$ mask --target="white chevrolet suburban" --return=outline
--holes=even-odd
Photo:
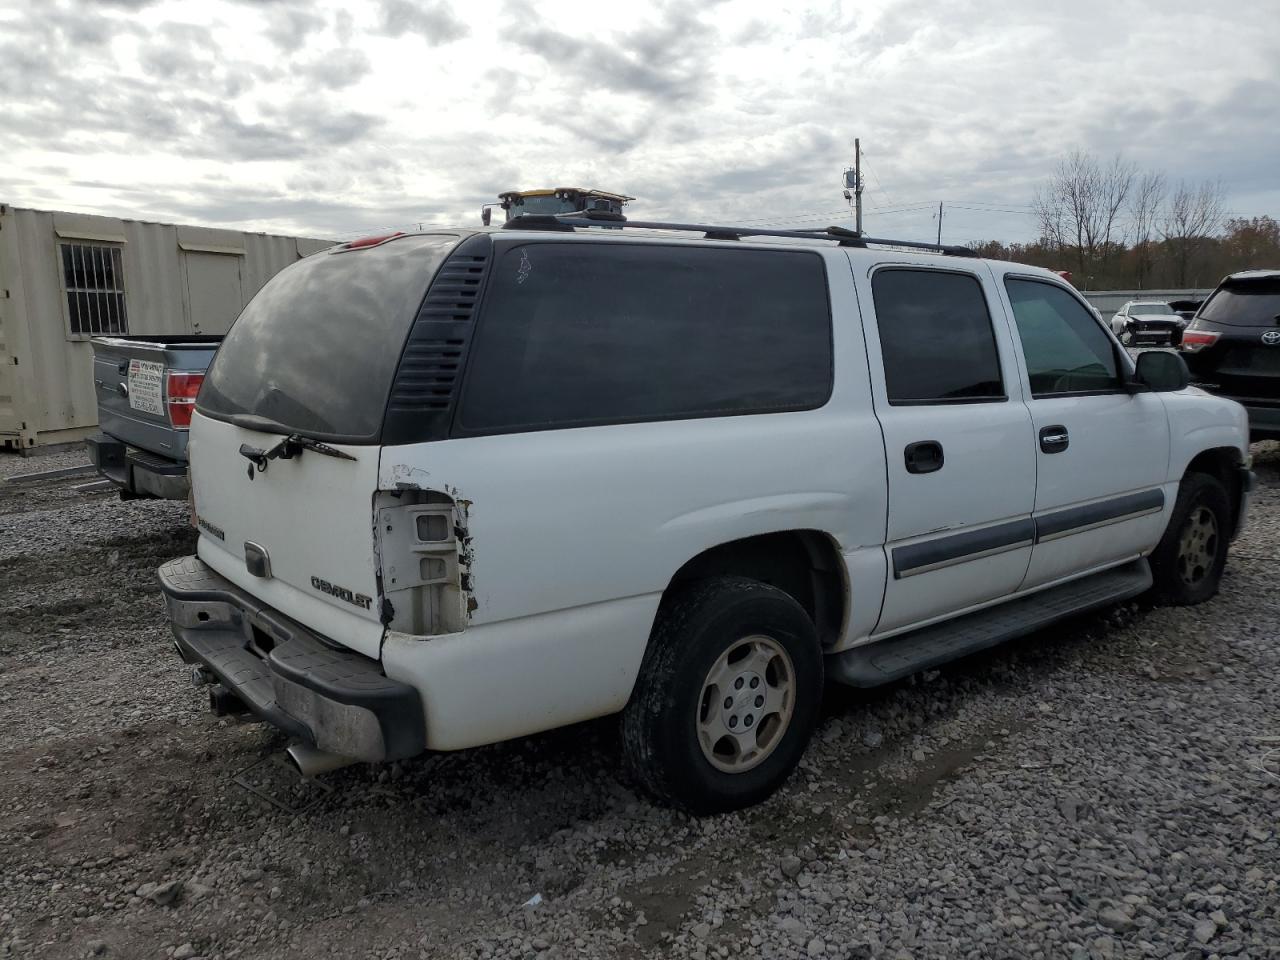
[[[1196,603],[1213,596],[1251,489],[1245,410],[1189,386],[1184,361],[1167,351],[1131,358],[1074,289],[1050,272],[943,248],[910,249],[839,230],[793,232],[581,219],[522,216],[501,229],[397,235],[354,242],[306,258],[269,281],[238,318],[209,369],[191,421],[190,455],[199,552],[159,571],[178,650],[218,711],[252,712],[295,738],[291,754],[304,772],[472,747],[619,712],[627,767],[651,794],[699,814],[739,807],[767,797],[797,764],[813,729],[825,680],[865,687],[889,682],[1077,613],[1149,592],[1169,603]]]

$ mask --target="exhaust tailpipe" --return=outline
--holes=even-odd
[[[303,778],[311,778],[359,762],[356,758],[330,753],[302,744],[296,744],[287,748],[286,753]]]

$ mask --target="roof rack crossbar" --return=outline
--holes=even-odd
[[[775,237],[834,241],[843,246],[864,247],[871,244],[936,252],[954,256],[977,257],[977,253],[968,247],[870,237],[839,226],[831,226],[818,230],[789,230],[730,225],[695,224],[653,221],[639,221],[592,215],[592,210],[575,213],[556,215],[527,215],[513,218],[504,225],[504,229],[546,229],[562,231],[566,229],[594,227],[606,224],[618,228],[647,229],[702,233],[706,239],[730,240],[745,237]]]

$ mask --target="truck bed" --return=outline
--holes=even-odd
[[[186,497],[188,429],[174,426],[169,413],[169,373],[204,374],[223,337],[211,335],[94,337],[94,385],[101,433],[86,442],[100,473],[121,488],[122,496]]]
[[[158,336],[94,337],[94,379],[100,426],[102,432],[132,447],[177,461],[186,461],[187,431],[171,426],[165,405],[165,371],[204,373],[223,337],[210,335]]]

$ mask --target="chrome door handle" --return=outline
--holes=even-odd
[[[1069,448],[1069,434],[1064,425],[1053,425],[1042,428],[1039,432],[1039,442],[1040,450],[1047,454],[1061,453]]]

